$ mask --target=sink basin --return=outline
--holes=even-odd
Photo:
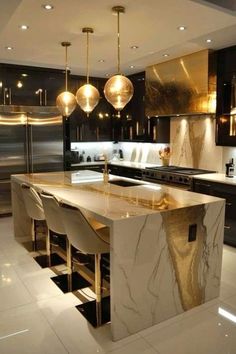
[[[113,180],[109,181],[110,184],[114,184],[119,186],[126,187],[139,186],[143,184],[129,181],[123,180],[119,180],[119,179],[117,180]]]

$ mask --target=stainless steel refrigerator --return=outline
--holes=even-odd
[[[54,112],[50,109],[37,112],[36,108],[33,114],[27,107],[28,111],[21,109],[18,113],[11,111],[7,112],[4,106],[4,112],[0,113],[0,214],[6,214],[11,212],[11,202],[10,177],[12,174],[25,173],[31,173],[55,171],[63,170],[63,131],[62,116]]]

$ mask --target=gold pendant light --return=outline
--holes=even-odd
[[[104,93],[107,100],[119,113],[120,116],[120,112],[131,99],[134,91],[132,83],[128,78],[121,74],[120,69],[120,13],[125,13],[125,8],[122,6],[116,6],[112,8],[113,12],[117,13],[117,28],[118,50],[118,73],[110,78],[106,83],[104,89]]]
[[[94,32],[92,28],[84,28],[83,27],[82,32],[87,34],[87,83],[78,89],[76,93],[76,99],[78,104],[85,113],[87,113],[87,117],[90,114],[97,105],[99,101],[100,97],[99,90],[98,92],[97,88],[90,84],[89,83],[89,33],[93,33]]]
[[[68,117],[74,110],[76,106],[76,101],[75,97],[72,93],[68,91],[68,74],[67,55],[67,48],[72,44],[69,42],[62,42],[61,45],[66,48],[65,49],[65,91],[58,95],[57,99],[56,100],[56,105],[58,109],[63,116]]]

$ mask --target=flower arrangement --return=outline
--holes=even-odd
[[[166,146],[168,147],[161,148],[159,151],[159,157],[162,161],[162,164],[165,165],[169,165],[169,161],[171,154],[170,147]]]

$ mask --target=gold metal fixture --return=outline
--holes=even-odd
[[[117,68],[118,73],[110,78],[106,83],[104,89],[104,93],[107,100],[117,110],[120,116],[120,112],[131,99],[134,91],[132,83],[128,78],[121,74],[120,69],[120,13],[125,13],[125,8],[122,6],[116,6],[112,8],[113,12],[117,13],[117,39],[118,55],[117,59],[118,63]]]
[[[88,116],[98,104],[100,97],[99,90],[98,92],[97,88],[90,84],[89,83],[89,34],[94,32],[92,28],[84,28],[83,27],[82,32],[87,34],[87,73],[86,75],[87,79],[86,84],[79,88],[76,93],[76,99],[78,104],[84,112],[86,112]]]
[[[68,47],[72,44],[69,42],[61,42],[61,46],[65,47],[65,91],[58,95],[57,99],[56,100],[56,105],[58,109],[63,116],[67,117],[73,112],[76,107],[76,101],[75,97],[72,93],[68,91],[68,66],[67,61],[68,57],[67,55],[67,51]]]

